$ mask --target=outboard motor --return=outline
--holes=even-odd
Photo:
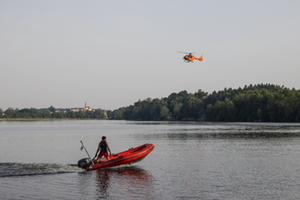
[[[81,169],[85,169],[91,165],[91,161],[87,158],[84,158],[78,161],[78,167],[83,168]]]

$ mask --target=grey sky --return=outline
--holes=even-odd
[[[201,89],[209,93],[231,87],[236,88],[251,84],[270,83],[300,89],[300,61],[299,57],[300,37],[300,1],[296,0],[218,1],[163,1],[159,0],[149,1],[79,1],[75,0],[63,1],[49,1],[31,0],[21,1],[0,0],[0,68],[1,80],[0,89],[1,93],[0,106],[5,111],[8,107],[19,108],[43,108],[52,106],[60,108],[82,107],[86,101],[92,108],[113,109],[128,106],[141,99],[166,97],[170,94],[184,90],[193,93]],[[183,55],[177,51],[196,52],[205,56],[203,62],[186,63],[182,61]]]

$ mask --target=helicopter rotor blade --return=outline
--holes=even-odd
[[[190,54],[187,52],[182,52],[178,51],[178,53]]]
[[[197,52],[191,52],[193,53],[189,52],[184,52],[178,51],[178,53],[191,54],[189,53],[193,54]]]

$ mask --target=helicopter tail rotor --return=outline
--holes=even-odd
[[[200,62],[204,60],[204,55],[201,55],[198,59]]]

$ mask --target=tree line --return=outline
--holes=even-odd
[[[127,107],[123,107],[113,111],[110,118],[114,119],[137,120],[190,120],[213,121],[236,122],[251,122],[255,121],[268,122],[300,122],[300,90],[293,89],[289,89],[283,86],[268,84],[262,84],[252,85],[251,85],[236,89],[228,88],[217,92],[215,91],[210,94],[201,90],[194,93],[189,93],[186,91],[182,91],[178,93],[172,93],[167,97],[159,99],[153,99],[149,98],[141,101],[141,100]]]
[[[97,109],[93,111],[85,110],[73,111],[70,109],[56,109],[52,106],[48,107],[50,108],[45,108],[41,109],[31,108],[17,109],[9,108],[3,112],[0,108],[0,113],[4,113],[0,116],[0,118],[15,118],[34,119],[38,118],[45,119],[53,118],[58,119],[106,119],[107,115],[105,111],[101,109]]]
[[[73,111],[70,109],[55,109],[52,105],[48,108],[40,109],[31,108],[17,109],[9,108],[4,111],[0,108],[0,118],[54,118],[61,119],[65,118],[74,119],[103,119],[156,121],[161,120],[174,120],[178,121],[187,120],[212,121],[237,122],[251,122],[255,121],[268,122],[300,122],[300,90],[285,88],[287,87],[271,84],[260,84],[256,85],[250,85],[243,88],[234,89],[230,88],[208,94],[200,89],[194,93],[189,93],[185,90],[178,93],[171,93],[168,97],[162,98],[140,100],[129,106],[120,108],[112,111],[107,111],[100,109],[90,111],[86,110]]]

